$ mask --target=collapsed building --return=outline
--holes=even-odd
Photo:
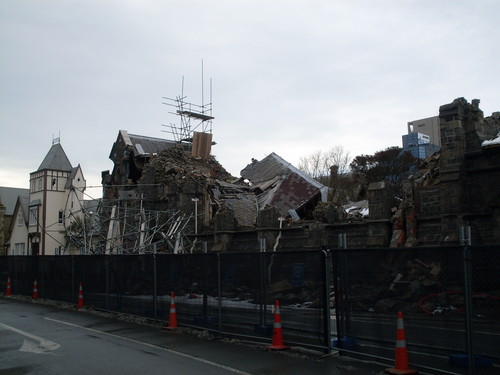
[[[242,172],[242,178],[233,178],[208,151],[201,155],[189,144],[131,134],[121,129],[109,157],[114,163],[113,172],[103,171],[104,198],[107,203],[108,229],[106,251],[112,252],[118,248],[127,249],[131,252],[155,244],[157,251],[193,251],[196,242],[204,237],[213,238],[220,234],[224,241],[212,245],[224,251],[232,241],[228,241],[228,233],[253,231],[257,227],[273,227],[290,217],[293,222],[312,218],[317,202],[326,201],[329,189],[308,176],[274,153],[259,162],[254,160]],[[209,150],[209,146],[201,148]]]
[[[478,244],[500,243],[500,193],[497,187],[500,180],[500,143],[488,141],[497,136],[500,129],[500,112],[485,118],[476,99],[470,104],[462,97],[450,103],[440,107],[441,150],[423,162],[418,171],[405,182],[403,201],[396,201],[382,181],[365,187],[367,200],[339,207],[327,202],[328,188],[308,176],[273,152],[261,161],[254,160],[242,170],[239,178],[231,176],[210,153],[212,134],[196,133],[191,143],[179,142],[130,134],[121,129],[109,155],[114,164],[113,172],[103,172],[104,198],[107,202],[107,236],[106,251],[112,253],[118,248],[139,251],[191,252],[201,250],[200,243],[206,243],[208,251],[253,251],[261,249],[263,242],[270,249],[279,250],[333,248],[339,245],[339,236],[345,236],[347,247],[386,247],[455,245],[459,243],[460,226],[471,226],[472,242]]]
[[[404,197],[401,207],[401,216],[397,219],[395,224],[400,232],[395,233],[396,242],[409,246],[455,245],[459,243],[460,227],[471,227],[472,244],[500,244],[500,190],[498,186],[500,182],[500,142],[491,140],[500,138],[500,112],[496,112],[485,118],[479,107],[479,100],[475,99],[470,104],[463,98],[458,98],[451,103],[441,106],[439,114],[442,146],[440,151],[423,161],[418,172],[404,184]]]

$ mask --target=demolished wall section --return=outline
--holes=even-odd
[[[252,184],[229,182],[234,180],[214,158],[194,158],[181,147],[171,147],[155,155],[135,155],[126,143],[116,148],[117,155],[121,152],[122,158],[116,159],[114,173],[105,177],[117,185],[127,183],[143,200],[145,209],[166,211],[179,211],[190,215],[194,214],[193,198],[199,199],[198,212],[203,228],[196,237],[198,241],[208,241],[210,251],[259,251],[259,238],[265,238],[268,251],[303,249],[338,248],[340,234],[346,234],[348,247],[399,247],[457,245],[460,226],[471,225],[474,244],[500,244],[500,146],[494,144],[487,147],[480,147],[486,136],[500,132],[500,115],[484,118],[476,100],[471,104],[461,97],[450,103],[440,107],[442,150],[424,161],[419,167],[419,171],[404,184],[402,202],[398,203],[391,198],[383,183],[371,184],[368,190],[369,217],[349,215],[341,208],[328,203],[320,203],[321,197],[319,190],[284,165],[282,160],[272,154],[261,162],[254,161],[242,171],[242,176],[254,179]],[[289,219],[280,223],[280,217],[288,217],[288,210],[305,208],[300,220]],[[131,165],[141,174],[136,184],[130,182]],[[265,205],[258,205],[258,196],[267,193],[269,197]],[[114,187],[107,197],[118,197],[119,189]],[[291,201],[297,188],[301,189],[295,200]]]
[[[410,179],[412,188],[413,200],[405,197],[403,205],[406,212],[408,225],[408,213],[413,211],[416,225],[416,242],[411,244],[408,240],[406,246],[433,246],[446,244],[453,245],[459,244],[459,230],[461,226],[471,226],[474,244],[491,244],[500,242],[499,226],[500,222],[498,184],[500,180],[500,147],[485,148],[480,146],[487,136],[500,132],[500,116],[483,117],[483,113],[479,108],[479,100],[473,100],[470,105],[464,98],[459,98],[450,103],[440,107],[440,118],[442,142],[442,148],[440,152],[432,156],[422,163],[417,174]]]

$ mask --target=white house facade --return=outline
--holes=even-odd
[[[7,253],[9,255],[28,255],[28,205],[29,201],[27,197],[18,196],[13,215],[13,218],[10,225],[10,233],[9,245]]]
[[[51,148],[38,169],[30,174],[30,189],[28,211],[28,234],[27,255],[48,255],[79,254],[80,249],[70,245],[67,240],[67,232],[74,222],[83,221],[82,203],[86,184],[80,165],[73,168],[59,142],[54,142]]]

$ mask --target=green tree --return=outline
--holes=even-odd
[[[402,183],[416,170],[418,159],[414,158],[409,152],[403,152],[400,147],[390,147],[386,149],[379,151],[372,155],[362,155],[356,156],[350,164],[351,170],[357,180],[366,184],[381,181],[385,181],[388,187],[395,197],[401,198],[402,192]]]

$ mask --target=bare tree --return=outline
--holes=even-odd
[[[353,190],[353,179],[351,178],[349,166],[351,162],[351,155],[341,146],[335,146],[327,151],[316,151],[309,155],[300,158],[298,168],[305,173],[330,188],[329,200],[336,204],[342,205],[347,203],[351,200],[356,198],[352,196]]]
[[[340,174],[346,174],[349,170],[349,165],[351,161],[351,155],[341,146],[335,146],[327,151],[316,151],[309,155],[300,158],[298,168],[311,177],[319,180],[322,179],[329,179],[332,166],[338,166],[337,173]]]

